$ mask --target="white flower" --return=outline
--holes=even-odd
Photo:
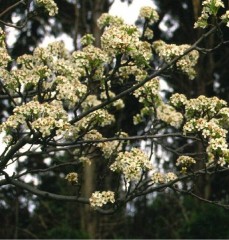
[[[93,195],[89,198],[89,200],[91,207],[97,208],[95,207],[101,207],[109,202],[114,203],[115,201],[114,192],[110,191],[103,191],[101,192],[97,191],[91,194]]]
[[[137,148],[132,148],[130,152],[127,152],[129,151],[119,153],[118,156],[115,161],[109,168],[113,171],[121,172],[124,176],[128,182],[136,180],[140,180],[142,172],[145,170],[150,170],[152,169],[152,165],[147,155],[141,150]]]
[[[48,11],[50,16],[53,16],[57,14],[58,12],[58,8],[56,4],[53,0],[36,0],[38,5],[42,6]]]
[[[161,104],[157,109],[157,115],[158,119],[159,119],[167,123],[176,128],[179,128],[181,125],[183,121],[183,115],[175,110],[173,107],[166,104]]]
[[[65,178],[65,179],[71,183],[72,184],[74,184],[78,182],[78,174],[75,172],[71,172],[67,174]]]

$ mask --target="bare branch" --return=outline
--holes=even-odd
[[[0,13],[0,17],[1,17],[8,12],[14,8],[21,4],[24,4],[25,6],[25,0],[21,0],[17,2],[18,3],[13,4],[6,9],[2,12]]]

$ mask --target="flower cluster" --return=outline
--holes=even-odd
[[[155,78],[154,78],[149,81],[141,87],[134,91],[134,96],[139,99],[139,102],[146,102],[151,103],[155,101],[155,98],[158,98],[159,90],[159,78],[157,77]]]
[[[4,31],[0,28],[0,67],[4,67],[3,68],[7,66],[9,62],[10,60],[11,62],[11,57],[9,56],[6,48],[5,39],[5,35]]]
[[[110,191],[103,191],[101,192],[97,191],[91,194],[93,195],[89,198],[90,204],[90,206],[94,208],[101,207],[106,204],[110,202],[110,203],[114,203],[115,201],[115,196],[114,192]]]
[[[99,147],[103,154],[104,158],[108,159],[113,156],[114,156],[123,149],[123,146],[124,142],[122,141],[115,140],[113,141],[102,142],[97,145]],[[119,137],[121,138],[124,137],[128,137],[128,134],[124,132],[120,132],[116,134],[118,138]]]
[[[190,46],[186,44],[180,45],[179,46],[174,44],[167,44],[161,40],[160,40],[153,42],[153,47],[155,51],[164,61],[168,63],[176,57],[183,55],[185,51],[189,49],[191,47]],[[194,50],[193,50],[187,54],[180,59],[176,62],[176,67],[181,71],[186,74],[190,79],[194,78],[196,74],[194,68],[197,63],[199,56],[199,55],[198,51]]]
[[[97,131],[96,129],[93,129],[89,131],[84,135],[83,139],[87,141],[89,140],[89,141],[93,140],[91,141],[96,140],[102,140],[103,138],[102,134]]]
[[[156,110],[157,112],[157,118],[163,121],[176,128],[178,128],[182,125],[183,121],[183,115],[179,112],[178,112],[171,106],[170,106],[167,104],[162,103],[159,107],[158,106]]]
[[[197,27],[203,28],[207,27],[208,23],[208,20],[210,16],[216,16],[220,7],[224,8],[224,4],[223,1],[219,0],[206,0],[202,2],[203,8],[201,14],[201,15],[198,19],[196,23],[194,24],[194,28],[199,28]]]
[[[57,99],[59,100],[63,100],[69,103],[69,106],[73,105],[80,101],[81,98],[87,93],[87,89],[86,85],[82,84],[77,78],[69,80],[69,78],[62,76],[58,76],[55,81],[56,85],[57,83],[56,89]]]
[[[132,25],[122,24],[121,25],[108,27],[104,32],[101,38],[101,41],[102,49],[110,55],[108,56],[114,57],[120,54],[125,54],[129,56],[135,60],[136,64],[140,66],[145,64],[151,59],[152,55],[151,47],[149,43],[141,41],[139,38],[140,37],[140,33],[136,26]]]
[[[219,99],[216,97],[208,98],[205,96],[201,95],[198,97],[187,101],[185,108],[185,115],[188,120],[195,118],[205,118],[210,119],[216,116],[216,115],[219,111],[221,108],[226,107],[227,104],[226,101]]]
[[[78,181],[78,174],[75,172],[71,172],[67,174],[65,178],[66,180],[72,184],[76,184]]]
[[[101,41],[102,47],[109,55],[114,56],[118,54],[125,53],[132,51],[132,49],[136,49],[136,45],[139,40],[140,34],[136,26],[132,25],[123,24],[116,26],[112,26],[106,29],[103,34],[101,38]]]
[[[91,67],[91,68],[100,66],[105,63],[109,60],[107,53],[99,48],[95,47],[92,45],[88,45],[82,49],[82,53],[83,52],[86,59],[88,60]],[[77,58],[77,52],[74,52],[73,55],[73,57]]]
[[[99,27],[99,28],[103,28],[109,26],[118,26],[124,23],[123,19],[119,17],[115,16],[113,16],[107,13],[103,13],[97,21],[97,23]]]
[[[183,127],[183,134],[192,133],[197,133],[201,134],[203,138],[207,141],[207,146],[206,150],[208,157],[208,165],[214,162],[219,164],[222,166],[226,164],[229,160],[228,155],[229,151],[226,139],[227,131],[224,127],[228,127],[229,121],[228,122],[229,113],[229,109],[226,102],[217,98],[217,97],[208,98],[204,96],[199,96],[198,98],[192,99],[186,102],[185,109],[185,116],[187,120]]]
[[[214,160],[218,158],[217,163],[221,166],[227,165],[225,164],[228,163],[229,159],[229,152],[228,145],[225,138],[221,137],[217,138],[213,138],[209,140],[208,146],[206,150],[208,155],[208,163],[209,165],[216,161]],[[216,157],[217,155],[217,158]]]
[[[175,180],[176,178],[177,180],[177,176],[176,174],[172,172],[164,173],[158,172],[156,172],[152,174],[151,179],[154,184],[161,184],[168,183]]]
[[[149,107],[148,106],[141,108],[140,113],[136,114],[133,118],[133,122],[135,126],[136,125],[142,122],[144,122],[145,118],[145,117],[150,116],[154,116],[154,114],[155,112],[153,107]]]
[[[90,166],[91,164],[91,160],[87,157],[83,156],[79,158],[79,161],[84,164],[86,164]]]
[[[85,35],[80,39],[81,45],[85,46],[90,45],[92,45],[94,43],[95,39],[92,34],[87,34]]]
[[[140,180],[142,172],[147,170],[151,170],[152,169],[152,165],[147,155],[141,150],[137,148],[132,148],[131,151],[122,152],[118,154],[118,156],[115,161],[110,167],[111,171],[117,171],[122,173],[128,182],[136,180]]]
[[[152,24],[158,21],[159,20],[159,16],[156,10],[151,7],[147,6],[145,6],[140,9],[140,13],[139,16],[146,19],[149,23],[150,24]]]
[[[0,28],[0,47],[5,47],[6,46],[5,43],[5,39],[6,35],[5,37],[5,32],[3,31],[1,27]]]
[[[96,146],[102,151],[104,158],[108,159],[109,158],[113,155],[112,154],[116,153],[120,151],[121,151],[122,147],[123,147],[123,143],[117,140],[113,140],[115,141],[102,141],[97,143]],[[102,136],[102,134],[97,131],[98,130],[92,129],[84,135],[83,139],[86,140],[92,141],[95,140],[106,140],[106,138]],[[120,137],[125,136],[127,136],[127,134],[123,132],[120,135]]]
[[[228,128],[229,126],[229,109],[228,107],[224,107],[220,109],[217,115],[219,118],[220,119],[218,119],[221,126],[225,128]]]
[[[144,80],[147,75],[147,73],[144,69],[137,67],[139,66],[133,65],[129,65],[127,66],[123,66],[119,68],[119,77],[121,77],[123,79],[129,79],[130,76],[134,76],[136,81],[138,82]]]
[[[180,94],[176,93],[171,96],[169,101],[172,106],[179,109],[180,108],[185,106],[188,101],[187,100],[186,96],[184,94]]]
[[[225,22],[227,27],[229,27],[229,10],[227,10],[225,14],[221,16],[221,19]]]
[[[2,47],[0,47],[0,67],[6,67],[11,60],[11,59],[7,52],[6,48]]]
[[[50,16],[53,16],[57,14],[58,12],[58,8],[56,4],[53,0],[36,0],[38,5],[43,6],[48,12]]]
[[[154,108],[159,106],[160,105],[162,101],[160,96],[159,95],[159,78],[157,77],[155,78],[154,78],[149,81],[141,87],[134,91],[134,93],[133,93],[136,98],[138,98],[139,102],[143,103],[144,107],[142,109],[141,107],[140,113],[135,115],[133,119],[134,123],[134,124],[138,124],[142,122],[146,116],[153,116],[155,111]]]
[[[177,166],[181,167],[181,172],[186,173],[189,168],[193,166],[196,162],[197,161],[193,158],[189,156],[181,156],[177,159],[176,164]]]
[[[177,175],[176,174],[172,172],[168,172],[165,176],[166,180],[166,182],[170,182],[176,180],[177,179]]]
[[[102,127],[109,125],[111,125],[115,120],[113,115],[109,114],[107,110],[101,109],[99,109],[89,114],[85,117],[83,118],[79,121],[75,123],[75,127],[72,130],[76,135],[81,131],[87,130],[88,131],[94,128],[99,126]]]
[[[80,74],[85,76],[87,73],[92,75],[91,78],[100,79],[103,77],[104,66],[109,60],[108,54],[103,50],[92,45],[88,45],[81,50],[83,51],[76,51],[72,53],[73,61],[75,63],[75,67],[77,67],[77,69],[81,69],[81,73],[83,70],[83,74]]]
[[[46,99],[55,98],[64,102],[70,107],[68,108],[74,107],[77,102],[87,93],[87,86],[80,81],[80,78],[85,75],[85,66],[81,64],[81,60],[74,60],[73,56],[70,55],[64,47],[63,42],[56,42],[48,45],[46,48],[38,47],[35,49],[33,55],[23,55],[17,59],[17,65],[10,71],[3,69],[0,74],[6,87],[13,92],[21,92],[21,93],[33,90],[39,90],[41,98]]]
[[[144,33],[144,37],[149,40],[153,39],[154,35],[154,32],[150,29],[147,27]]]
[[[12,115],[0,126],[2,131],[6,131],[6,133],[9,133],[17,128],[22,124],[25,128],[32,127],[35,131],[39,131],[43,137],[49,136],[52,130],[58,130],[56,134],[60,134],[68,129],[70,125],[68,122],[68,118],[67,114],[64,110],[61,103],[57,101],[53,101],[53,102],[49,104],[47,103],[41,104],[37,101],[31,101],[26,104],[19,106],[14,109],[14,115]]]
[[[214,119],[209,121],[203,118],[200,118],[196,119],[191,119],[191,120],[186,122],[183,128],[183,130],[184,134],[191,133],[201,133],[204,138],[209,139],[213,138],[226,137],[227,132],[228,131],[224,129],[217,124]]]
[[[153,183],[161,184],[165,183],[165,175],[163,173],[159,172],[155,172],[154,174],[153,172],[151,179]]]
[[[120,151],[122,148],[122,143],[118,142],[120,141],[114,140],[116,141],[108,142],[103,142],[98,144],[99,149],[100,148],[103,153],[104,158],[109,159],[112,155],[118,151]]]

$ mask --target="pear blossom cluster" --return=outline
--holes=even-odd
[[[69,78],[62,76],[58,76],[55,81],[57,84],[55,93],[58,100],[62,100],[68,103],[70,107],[75,106],[73,105],[80,101],[80,99],[86,95],[87,91],[87,87],[83,84],[76,78],[69,81]]]
[[[93,129],[89,131],[83,136],[83,139],[87,141],[87,140],[91,141],[89,140],[102,140],[103,138],[102,134],[97,130],[95,129]]]
[[[184,94],[180,94],[176,93],[172,95],[169,100],[170,104],[177,109],[178,109],[182,107],[186,106],[187,101],[188,102],[187,98]]]
[[[168,183],[177,179],[177,175],[175,173],[171,172],[165,173],[160,172],[156,172],[152,174],[151,179],[154,184],[163,184]]]
[[[142,174],[144,170],[150,170],[152,169],[152,165],[147,155],[141,150],[137,148],[132,148],[131,151],[120,152],[117,157],[114,163],[111,164],[110,169],[113,171],[121,172],[124,176],[127,182],[140,180]]]
[[[115,141],[110,141],[98,143],[97,145],[100,149],[102,152],[105,159],[109,159],[113,156],[116,156],[117,153],[122,151],[123,149],[124,142],[123,141],[113,140]],[[128,134],[124,132],[116,133],[117,137],[123,138],[121,137],[128,137]]]
[[[96,140],[101,140],[101,142],[96,143],[95,146],[96,146],[102,151],[104,159],[108,159],[114,154],[121,151],[123,147],[123,142],[121,142],[117,140],[109,141],[105,141],[106,139],[107,138],[103,137],[101,133],[95,129],[92,129],[84,135],[83,140],[87,140],[91,141]],[[128,136],[126,133],[122,132],[119,135],[119,137],[124,137]]]
[[[81,50],[83,51],[74,51],[72,55],[75,60],[86,59],[84,60],[86,61],[81,63],[84,64],[86,63],[86,68],[92,68],[100,66],[105,63],[109,60],[107,52],[104,51],[99,48],[95,47],[92,45],[88,45]],[[92,69],[87,69],[90,70]]]
[[[78,132],[82,131],[86,130],[87,132],[95,127],[103,127],[109,125],[111,125],[115,120],[114,116],[104,109],[99,109],[89,114],[80,120],[76,122],[74,128],[71,130],[76,132],[75,133],[75,134],[80,133]]]
[[[163,41],[162,40],[158,40],[153,43],[153,48],[155,51],[159,56],[161,58],[166,62],[168,63],[169,62],[175,58],[184,54],[184,52],[190,48],[190,45],[184,44],[183,45],[167,44]],[[190,79],[194,79],[196,74],[194,68],[197,63],[199,56],[199,54],[197,50],[193,50],[187,54],[177,61],[176,64],[177,69],[186,74]]]
[[[46,9],[50,16],[53,16],[57,14],[58,12],[58,8],[56,4],[53,0],[36,0],[37,4],[44,7]]]
[[[212,16],[216,17],[217,14],[219,9],[225,7],[223,1],[221,0],[204,0],[202,4],[203,8],[201,14],[201,15],[198,19],[196,23],[194,24],[194,28],[198,28],[198,27],[202,28],[206,28],[208,25],[208,20],[210,16]]]
[[[142,41],[138,38],[140,38],[140,33],[137,27],[133,25],[123,24],[116,26],[113,25],[107,28],[104,32],[101,38],[101,42],[102,48],[105,52],[109,54],[109,56],[114,57],[121,54],[125,54],[127,56],[132,58],[138,66],[145,65],[151,59],[152,55],[151,46],[148,42]]]
[[[119,69],[119,77],[120,77],[124,80],[128,80],[130,76],[134,76],[136,81],[139,82],[145,79],[147,75],[147,74],[146,70],[145,70],[141,68],[136,65],[129,65],[125,66],[121,66]]]
[[[149,116],[153,116],[155,115],[155,111],[153,107],[149,107],[147,106],[142,108],[141,107],[140,113],[136,114],[133,118],[133,121],[134,125],[140,124],[140,123],[144,122],[145,119]]]
[[[91,34],[85,34],[80,40],[82,46],[92,45],[94,43],[95,39],[93,35]]]
[[[62,42],[50,43],[47,48],[38,47],[35,49],[33,55],[23,55],[17,59],[17,65],[11,70],[2,69],[0,76],[3,82],[10,92],[23,93],[33,90],[39,91],[42,99],[56,98],[67,103],[71,109],[87,92],[87,86],[80,81],[80,79],[85,73],[85,69],[78,67],[80,65],[71,60],[72,56],[66,50]]]
[[[144,6],[140,9],[140,14],[138,15],[142,18],[144,18],[148,20],[150,25],[151,24],[152,24],[158,21],[159,20],[159,16],[156,10],[151,7],[147,6],[144,7]]]
[[[216,97],[209,98],[205,96],[201,95],[199,97],[195,98],[189,100],[185,106],[185,115],[188,120],[192,119],[193,118],[200,118],[202,117],[210,119],[215,117],[216,115],[222,108],[227,106],[227,105],[226,101],[219,99]]]
[[[114,203],[115,201],[115,196],[114,192],[110,191],[105,191],[99,192],[101,191],[97,191],[93,193],[92,194],[90,198],[89,197],[90,206],[94,208],[101,207],[106,204],[110,202],[110,203]]]
[[[177,166],[181,167],[181,171],[182,173],[186,173],[190,168],[191,167],[196,163],[196,160],[193,158],[189,156],[183,156],[185,155],[181,156],[176,160],[176,166]]]
[[[98,144],[98,146],[101,150],[105,159],[109,159],[111,156],[117,152],[121,151],[122,149],[123,144],[121,143],[117,140],[110,142],[103,142]]]
[[[97,21],[97,24],[101,29],[105,27],[112,26],[118,26],[123,24],[124,22],[125,21],[121,18],[116,16],[113,16],[107,13],[103,13]]]
[[[143,86],[138,89],[134,91],[134,95],[137,99],[138,97],[139,102],[143,103],[144,107],[140,109],[140,113],[136,114],[133,119],[134,124],[138,124],[144,121],[145,117],[149,116],[153,116],[162,121],[176,128],[180,128],[183,122],[183,115],[172,106],[168,104],[165,104],[159,94],[159,77],[158,79],[157,77],[152,79]],[[175,105],[175,101],[179,101],[179,98],[174,97],[173,101]],[[180,100],[184,100],[182,96]]]
[[[5,35],[4,31],[0,28],[0,67],[6,67],[11,60],[11,58],[8,53],[6,48],[5,41]]]
[[[137,99],[138,97],[139,102],[143,102],[145,101],[150,102],[154,101],[155,97],[158,97],[159,89],[160,85],[159,84],[159,78],[157,77],[155,78],[154,78],[149,81],[141,87],[134,91],[134,95]]]
[[[78,182],[78,174],[75,172],[71,172],[67,174],[65,178],[66,180],[72,184],[74,184]]]
[[[7,51],[6,48],[2,47],[0,47],[0,55],[1,57],[0,62],[0,66],[2,67],[6,67],[8,63],[9,63],[11,59],[10,56],[9,56]]]
[[[170,182],[176,180],[178,178],[176,174],[172,172],[168,172],[167,174],[166,172],[165,179],[166,177],[166,182]]]
[[[79,158],[79,161],[84,164],[86,164],[90,166],[91,164],[91,159],[85,156],[83,156]]]
[[[159,105],[156,111],[157,111],[157,118],[163,121],[176,128],[180,128],[183,122],[183,115],[179,112],[175,111],[177,110],[171,106],[167,104],[161,103],[163,104]]]
[[[153,173],[151,178],[152,182],[157,184],[161,184],[165,183],[165,175],[163,173],[159,172],[154,172],[156,173]]]
[[[144,33],[144,37],[149,40],[153,39],[154,35],[154,34],[153,30],[152,30],[147,27]]]
[[[68,130],[70,125],[68,122],[68,116],[63,108],[61,103],[57,101],[54,101],[50,104],[46,103],[42,104],[37,101],[31,101],[26,104],[19,106],[13,109],[14,114],[8,117],[8,119],[0,125],[1,132],[2,130],[9,134],[15,130],[19,127],[23,125],[26,130],[30,127],[35,131],[39,131],[43,137],[49,136],[53,130],[58,130],[56,134],[60,134]]]
[[[197,119],[192,119],[185,124],[183,128],[183,130],[184,134],[191,133],[195,133],[200,132],[205,139],[224,137],[225,139],[227,132],[227,130],[220,127],[214,120],[207,121],[207,120],[203,118],[199,118]]]
[[[160,78],[156,77],[150,80],[143,86],[134,91],[133,95],[137,98],[139,102],[143,104],[143,106],[140,111],[141,112],[137,114],[133,117],[133,121],[135,125],[140,124],[138,123],[144,122],[146,116],[154,116],[155,114],[155,107],[158,107],[162,102],[162,100],[159,94],[160,87],[159,83],[159,79]]]
[[[227,130],[229,122],[228,118],[229,114],[229,109],[227,105],[226,101],[213,97],[209,98],[202,95],[196,98],[191,99],[187,100],[187,98],[180,94],[176,94],[170,98],[170,102],[177,110],[179,109],[184,111],[184,116],[186,120],[183,127],[183,135],[192,134],[199,134],[206,140],[207,144],[206,152],[208,157],[208,164],[211,164],[215,162],[222,166],[226,164],[229,160],[228,155],[228,145],[226,139],[228,131]]]
[[[227,27],[229,27],[229,10],[227,10],[225,14],[221,16],[221,19],[225,22]]]

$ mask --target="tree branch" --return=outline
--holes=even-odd
[[[201,36],[189,49],[185,50],[183,54],[177,57],[176,57],[168,63],[167,63],[158,70],[151,74],[142,81],[135,85],[129,88],[118,94],[114,97],[107,100],[100,104],[95,106],[79,115],[78,117],[70,121],[71,125],[72,124],[78,121],[86,116],[91,113],[106,106],[115,101],[133,92],[144,85],[147,82],[153,78],[160,75],[164,71],[170,67],[174,64],[184,56],[191,52],[191,51],[195,50],[199,43],[200,43],[206,38],[215,32],[218,28],[220,26],[225,22],[221,21],[218,25],[219,26],[215,26],[210,30],[206,33]]]

